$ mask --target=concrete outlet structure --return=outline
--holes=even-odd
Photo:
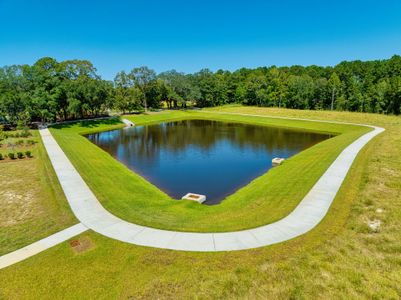
[[[272,165],[275,166],[281,165],[285,159],[284,158],[280,158],[276,157],[277,158],[272,159]]]
[[[195,201],[201,204],[202,203],[207,200],[205,195],[196,194],[192,193],[187,193],[186,195],[182,197],[182,200],[188,200]]]

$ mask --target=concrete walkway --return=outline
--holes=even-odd
[[[119,218],[104,209],[57,143],[48,129],[41,129],[40,133],[54,168],[65,194],[76,217],[87,227],[100,234],[120,241],[143,246],[186,251],[225,251],[240,250],[261,247],[278,243],[300,236],[315,227],[325,216],[358,152],[374,137],[385,130],[381,127],[368,126],[374,129],[365,134],[344,149],[296,208],[286,217],[274,223],[252,229],[240,231],[223,233],[195,233],[161,230],[130,223]],[[323,121],[302,119],[282,118],[283,119],[312,121],[317,122],[328,122]],[[262,117],[271,117],[258,115],[238,114],[239,115]],[[330,123],[345,123],[337,122],[329,122]],[[369,125],[355,124],[365,126]]]
[[[247,230],[223,233],[191,233],[161,230],[129,223],[116,217],[104,209],[73,166],[47,128],[41,128],[40,133],[43,141],[62,187],[72,209],[80,223],[20,249],[0,257],[0,269],[21,261],[71,238],[89,229],[114,239],[133,244],[167,249],[191,251],[224,251],[241,250],[266,246],[292,239],[307,232],[316,226],[325,216],[358,152],[374,137],[384,131],[383,128],[361,124],[346,123],[282,117],[233,113],[211,112],[218,114],[225,114],[318,122],[356,125],[370,127],[374,130],[362,136],[345,148],[295,209],[288,216],[277,222],[256,228]],[[124,123],[128,126],[134,126],[133,122],[123,119]]]
[[[20,249],[2,256],[0,256],[0,269],[4,268],[21,261],[52,247],[69,239],[89,229],[80,223],[73,226],[54,234]]]

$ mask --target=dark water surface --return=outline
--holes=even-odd
[[[271,160],[275,157],[282,157],[287,158],[313,145],[330,137],[330,135],[288,130],[287,129],[205,120],[186,120],[175,122],[168,122],[154,125],[134,127],[87,135],[88,139],[109,153],[132,170],[141,175],[165,192],[173,198],[179,199],[188,192],[203,194],[207,196],[206,204],[216,204],[272,167]]]

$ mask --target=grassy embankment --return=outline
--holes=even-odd
[[[9,137],[1,142],[0,153],[3,158],[0,162],[0,243],[0,255],[10,252],[72,225],[77,222],[70,209],[60,186],[37,131],[31,129],[32,136],[24,137],[13,137],[21,131],[9,131],[5,132]],[[8,157],[9,152],[15,154],[14,160]],[[17,157],[18,152],[24,153],[22,158]]]
[[[175,111],[146,115],[126,116],[137,125],[173,120],[192,118],[203,118],[234,122],[243,122],[267,126],[276,126],[325,132],[341,133],[339,135],[316,145],[287,160],[282,166],[271,170],[227,198],[219,205],[207,206],[187,201],[175,201],[147,181],[124,166],[107,153],[87,140],[82,134],[122,126],[115,120],[82,123],[60,126],[50,130],[67,155],[106,209],[127,221],[158,228],[185,231],[197,231],[201,232],[238,230],[255,227],[279,220],[291,212],[345,146],[370,129],[365,127],[263,118]],[[213,219],[219,222],[209,222]]]
[[[0,271],[0,299],[52,299],[56,298],[73,299],[115,298],[128,299],[183,299],[190,298],[213,299],[231,298],[292,299],[399,299],[401,295],[401,136],[401,118],[367,114],[331,112],[317,112],[289,110],[230,107],[223,111],[289,116],[373,124],[387,128],[385,132],[374,139],[359,154],[329,212],[322,222],[308,234],[280,244],[253,250],[225,253],[190,253],[147,248],[121,243],[91,232],[80,235],[80,239],[91,240],[91,246],[85,251],[78,254],[72,250],[70,244],[66,242],[23,262]],[[366,223],[370,220],[381,220],[379,232],[372,232]],[[219,222],[217,218],[210,222]]]

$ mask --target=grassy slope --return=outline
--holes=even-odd
[[[364,122],[386,127],[386,131],[368,144],[358,156],[327,216],[318,227],[303,236],[281,244],[254,250],[225,253],[190,253],[153,249],[120,243],[92,233],[83,234],[92,239],[95,248],[84,253],[74,255],[68,243],[64,243],[19,264],[0,271],[0,298],[17,299],[59,298],[76,299],[106,298],[139,299],[155,298],[164,299],[200,298],[205,299],[241,298],[344,299],[361,298],[376,299],[396,299],[401,297],[401,245],[401,118],[358,114],[242,108],[236,108],[237,111],[299,116],[355,122]],[[366,221],[378,218],[383,223],[378,233],[370,233]],[[380,214],[377,209],[384,210]]]
[[[224,231],[239,230],[258,226],[273,222],[286,216],[300,201],[345,146],[369,129],[363,127],[283,120],[237,116],[228,116],[195,112],[183,112],[177,111],[148,115],[131,116],[127,117],[137,124],[143,124],[175,119],[190,118],[211,118],[220,120],[253,123],[263,125],[279,126],[329,132],[338,132],[342,134],[312,147],[288,160],[279,168],[274,168],[225,200],[220,205],[208,206],[186,201],[174,201],[154,186],[119,163],[107,153],[94,145],[78,133],[102,130],[120,125],[113,121],[70,125],[51,130],[55,137],[98,198],[107,209],[116,215],[126,220],[139,224],[159,228],[183,231]],[[220,222],[210,222],[211,218]],[[284,188],[291,185],[292,189]]]
[[[70,210],[66,200],[39,136],[37,131],[32,131],[34,135],[33,139],[39,142],[33,147],[16,147],[15,152],[21,151],[23,152],[28,149],[32,150],[34,158],[30,159],[10,161],[8,160],[0,161],[0,179],[1,183],[0,194],[0,255],[4,254],[24,246],[65,228],[78,222],[77,221]],[[4,153],[11,152],[3,149]]]

